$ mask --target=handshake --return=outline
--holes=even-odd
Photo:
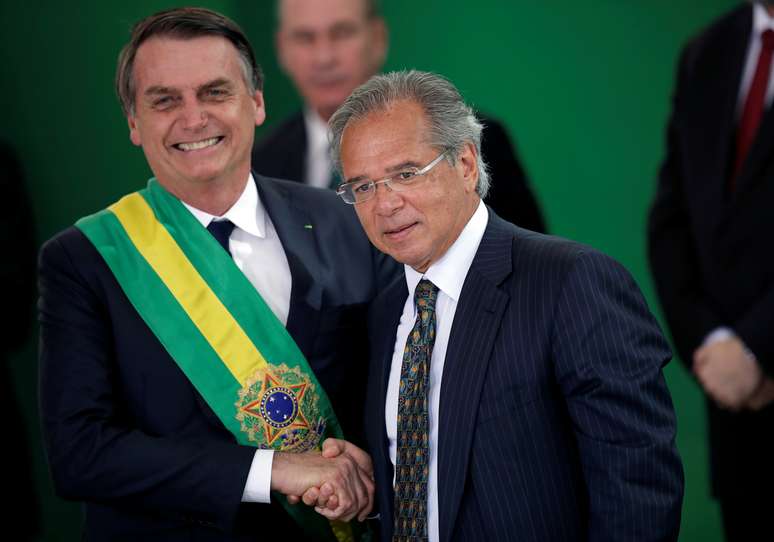
[[[287,496],[289,503],[296,504],[301,501],[307,505],[314,506],[316,511],[330,520],[348,521],[356,517],[359,521],[363,521],[372,509],[375,486],[371,459],[367,453],[347,441],[332,438],[323,441],[322,452],[293,453],[276,452],[273,459],[271,479],[271,489]]]

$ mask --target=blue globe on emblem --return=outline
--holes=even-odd
[[[292,391],[287,388],[281,387],[274,387],[266,391],[261,399],[260,410],[261,415],[266,422],[273,427],[278,428],[288,427],[294,421],[298,413],[298,406],[296,398]]]

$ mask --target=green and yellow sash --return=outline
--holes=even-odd
[[[326,394],[295,342],[252,285],[211,235],[177,199],[151,178],[146,189],[126,196],[105,210],[80,220],[75,224],[97,248],[130,301],[148,326],[239,444],[290,452],[302,452],[319,448],[325,437],[344,438],[341,429]],[[304,505],[289,506],[284,496],[276,494],[290,514],[308,534],[322,539],[355,540],[350,524],[329,521]]]

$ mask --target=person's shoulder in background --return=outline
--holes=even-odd
[[[262,175],[269,177],[280,178],[298,182],[302,182],[307,141],[306,131],[303,114],[299,111],[281,122],[262,137],[256,139],[253,146],[251,163],[253,170]]]

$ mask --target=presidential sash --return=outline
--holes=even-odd
[[[329,437],[344,438],[341,429],[326,394],[294,340],[231,258],[180,201],[151,179],[146,188],[126,196],[105,210],[79,220],[76,225],[96,247],[134,307],[167,351],[239,444],[286,452],[302,452],[320,448],[322,440]],[[288,512],[309,535],[322,539],[354,540],[352,526],[342,522],[330,522],[305,505],[290,506],[282,495],[275,494]]]

